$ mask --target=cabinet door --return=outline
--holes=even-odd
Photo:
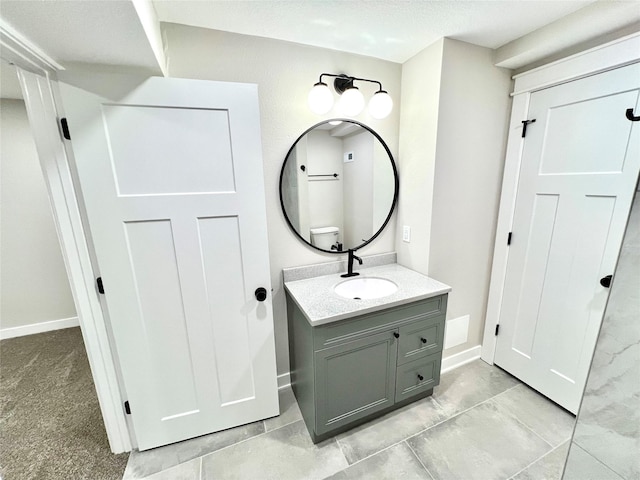
[[[381,333],[319,351],[315,353],[317,396],[315,433],[319,435],[386,408],[394,404],[397,345],[393,329]]]

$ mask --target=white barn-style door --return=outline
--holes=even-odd
[[[613,274],[640,168],[640,122],[629,121],[624,114],[629,107],[638,113],[640,84],[640,64],[635,64],[536,92],[531,95],[528,118],[536,121],[527,127],[513,221],[513,235],[509,253],[494,362],[575,414],[578,409],[608,295],[608,289],[599,283],[603,277]]]
[[[60,84],[78,176],[103,288],[139,450],[143,450],[278,415],[278,401],[257,87],[253,85],[152,77],[118,98],[106,98],[63,83]],[[255,291],[261,287],[267,291],[266,301],[258,301]]]

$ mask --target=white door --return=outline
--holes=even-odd
[[[495,357],[495,363],[572,412],[577,412],[609,290],[600,284],[600,278],[613,274],[640,168],[640,131],[638,122],[631,122],[625,116],[626,109],[633,107],[637,113],[640,84],[640,65],[636,64],[533,93],[531,97],[528,118],[537,120],[527,126],[512,231]]]
[[[118,99],[106,98],[60,83],[80,185],[96,255],[139,450],[143,450],[278,415],[277,387],[271,299],[259,303],[254,293],[259,286],[270,292],[270,280],[257,90],[253,85],[152,77]]]

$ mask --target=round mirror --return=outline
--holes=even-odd
[[[340,253],[365,246],[380,234],[390,219],[396,202],[399,182],[395,163],[388,147],[380,136],[370,128],[356,121],[344,119],[337,119],[322,122],[306,130],[291,147],[284,161],[280,177],[280,201],[286,220],[297,236],[314,248],[331,253]]]

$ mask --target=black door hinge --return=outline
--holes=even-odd
[[[98,291],[101,294],[105,294],[103,282],[101,277],[98,277],[96,280]]]
[[[509,232],[508,234],[507,245],[510,245],[511,244],[512,236],[512,232]]]
[[[130,406],[128,401],[125,401],[124,403],[124,407],[126,414],[131,414],[131,411]]]
[[[531,119],[533,120],[526,120],[522,121],[523,126],[522,131],[522,137],[523,139],[526,135],[527,126],[532,123],[536,123],[536,119]]]
[[[61,129],[62,129],[63,137],[68,140],[70,140],[71,139],[67,119],[63,117],[63,118],[60,119]]]
[[[497,324],[495,328],[495,335],[496,337],[499,333],[499,326],[501,325]]]

